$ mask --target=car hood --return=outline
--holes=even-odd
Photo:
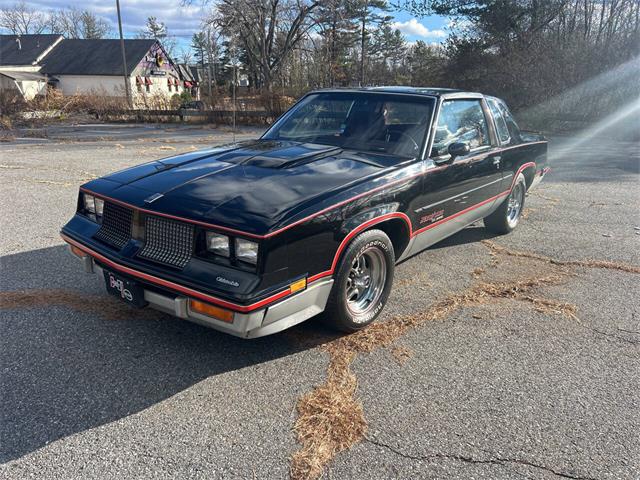
[[[257,140],[214,149],[187,153],[127,169],[91,182],[84,187],[89,190],[150,210],[241,229],[253,233],[264,233],[274,226],[283,224],[287,218],[307,209],[314,202],[318,203],[355,183],[383,172],[398,163],[398,157],[350,151],[325,145],[285,141]]]

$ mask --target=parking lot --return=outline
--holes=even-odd
[[[398,266],[391,299],[378,323],[357,334],[341,338],[312,321],[272,336],[248,342],[152,311],[132,310],[106,295],[101,277],[87,274],[67,252],[57,232],[75,211],[78,186],[89,179],[142,162],[233,140],[229,128],[95,124],[21,133],[13,141],[0,143],[1,262],[0,267],[1,363],[0,478],[294,478],[583,479],[640,479],[640,219],[640,145],[601,138],[556,137],[550,145],[552,172],[526,199],[525,219],[512,235],[495,237],[476,224]],[[243,128],[236,138],[254,138],[260,129]]]

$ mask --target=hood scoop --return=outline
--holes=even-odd
[[[255,155],[242,162],[242,165],[274,169],[283,169],[290,168],[321,159],[340,152],[342,148],[336,147],[327,147],[326,145],[306,144],[300,144],[278,149],[275,149],[271,152]]]

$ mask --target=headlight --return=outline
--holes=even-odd
[[[239,238],[235,238],[235,255],[237,259],[255,265],[257,264],[258,250],[258,243],[243,239]]]
[[[104,204],[104,200],[82,192],[82,213],[94,222],[101,223],[102,218],[103,214]]]
[[[90,213],[94,214],[96,213],[95,206],[95,199],[96,198],[91,195],[85,194],[83,194],[83,204],[84,210],[86,213]]]
[[[207,250],[217,255],[228,257],[230,256],[229,237],[227,236],[212,232],[206,232],[206,242]]]
[[[101,199],[96,197],[94,200],[95,208],[95,212],[98,217],[102,217],[103,215],[104,204],[104,200]]]

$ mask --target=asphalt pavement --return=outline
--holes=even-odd
[[[86,274],[67,252],[57,232],[75,211],[78,186],[86,180],[142,162],[233,140],[229,128],[98,124],[55,128],[45,132],[23,132],[13,142],[0,143],[0,202],[2,225],[0,239],[0,478],[141,478],[286,478],[317,474],[326,479],[482,479],[640,479],[640,287],[639,144],[602,138],[558,137],[551,142],[552,172],[526,199],[525,218],[513,234],[495,237],[476,224],[398,266],[392,296],[376,328],[347,342],[313,320],[284,333],[248,342],[155,312],[131,310],[106,295],[101,277]],[[320,428],[299,438],[309,400],[325,392],[318,418],[332,435],[320,439]],[[352,418],[363,426],[362,433],[344,442],[345,421]],[[255,138],[261,129],[243,128],[235,138]]]

